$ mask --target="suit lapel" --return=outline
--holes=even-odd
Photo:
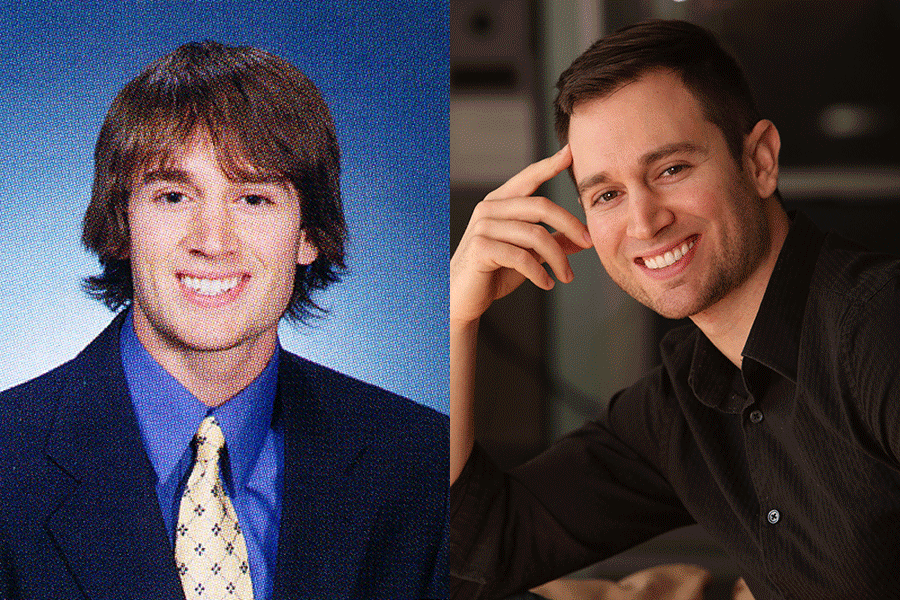
[[[357,579],[365,556],[379,491],[371,475],[375,471],[369,467],[371,443],[370,434],[355,424],[340,422],[330,405],[341,402],[338,389],[329,388],[312,370],[313,365],[283,352],[279,380],[279,404],[283,414],[285,437],[285,473],[276,575],[273,598],[279,600],[302,598],[353,598],[360,583]]]
[[[51,466],[48,472],[55,490],[51,495],[58,503],[46,525],[82,590],[91,600],[138,598],[183,598],[170,544],[166,534],[155,491],[155,475],[143,447],[121,366],[118,348],[119,317],[74,362],[75,373],[63,395],[70,400],[58,414],[46,450]]]

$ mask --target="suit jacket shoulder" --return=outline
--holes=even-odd
[[[155,474],[145,452],[129,397],[118,349],[119,316],[74,359],[48,373],[0,394],[0,598],[179,598],[182,594],[155,491]]]
[[[350,597],[369,598],[445,598],[449,432],[448,417],[387,391],[282,351],[279,373],[279,406],[285,413],[286,455],[300,462],[286,467],[284,511],[302,514],[342,511],[342,519],[314,519],[294,530],[282,528],[282,535],[297,536],[285,546],[302,546],[327,538],[330,542],[320,558],[320,567],[331,572],[356,573],[354,581],[347,580],[344,587],[355,590]],[[303,578],[308,576],[307,564],[287,564],[277,577]],[[310,589],[311,597],[333,594],[324,589]],[[315,498],[307,495],[310,484],[318,490]]]
[[[379,436],[382,443],[396,447],[398,443],[406,443],[408,449],[432,454],[446,460],[446,452],[441,452],[444,441],[449,439],[449,417],[396,394],[302,358],[287,351],[282,351],[281,359],[282,381],[304,378],[306,397],[316,399],[320,402],[318,415],[326,420],[328,424],[341,430],[355,429],[363,434]]]

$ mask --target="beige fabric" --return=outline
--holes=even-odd
[[[219,474],[219,457],[225,445],[224,436],[214,417],[208,416],[201,424],[195,437],[196,453],[194,465],[181,501],[175,535],[175,556],[179,574],[187,600],[252,600],[253,594],[246,544],[233,506],[224,489]]]
[[[634,573],[617,582],[595,579],[559,579],[533,589],[532,592],[552,600],[702,600],[704,590],[711,576],[709,572],[699,566],[684,564],[674,564],[655,567]],[[742,579],[734,586],[733,600],[754,600]]]

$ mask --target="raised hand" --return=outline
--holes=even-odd
[[[555,283],[541,264],[546,262],[559,280],[569,283],[573,277],[567,256],[592,245],[586,228],[575,216],[546,198],[532,196],[539,186],[568,168],[572,160],[570,149],[566,146],[554,155],[530,165],[488,195],[477,206],[450,264],[450,320],[459,324],[475,322],[494,301],[512,292],[527,278],[542,289],[551,289]],[[557,231],[551,235],[540,223],[551,227]]]
[[[451,424],[450,482],[455,482],[472,451],[474,440],[474,373],[479,319],[493,301],[510,293],[527,278],[543,289],[551,289],[555,283],[541,264],[546,262],[560,280],[568,283],[573,277],[567,255],[592,246],[585,226],[569,212],[545,198],[531,196],[541,184],[565,170],[573,161],[567,145],[556,154],[529,166],[487,196],[476,208],[450,264],[450,417]],[[540,223],[553,227],[557,233],[550,234]]]

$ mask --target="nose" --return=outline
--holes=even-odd
[[[225,203],[212,200],[205,200],[197,204],[196,212],[192,218],[190,234],[187,241],[189,251],[193,254],[211,258],[219,257],[234,252],[236,243],[233,222]]]
[[[674,214],[662,203],[660,198],[650,189],[641,187],[630,191],[628,199],[628,222],[627,235],[632,238],[644,240],[651,239],[674,221]]]

